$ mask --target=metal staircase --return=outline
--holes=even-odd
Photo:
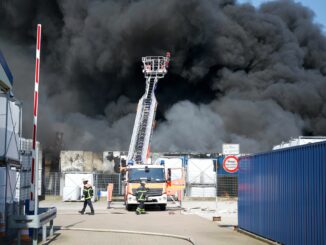
[[[170,54],[169,56],[169,52],[166,57],[160,56],[155,56],[143,57],[142,59],[144,66],[143,73],[145,74],[146,82],[146,92],[140,100],[138,104],[137,112],[132,136],[128,154],[128,161],[132,161],[137,163],[142,164],[146,163],[146,157],[152,133],[153,125],[156,111],[157,103],[154,92],[159,78],[163,78],[166,73],[169,62]]]

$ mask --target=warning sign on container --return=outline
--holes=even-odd
[[[238,171],[239,168],[238,159],[236,156],[227,156],[223,161],[223,166],[224,170],[230,173],[234,173]]]

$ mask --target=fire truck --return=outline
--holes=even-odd
[[[166,56],[150,56],[142,57],[143,67],[143,71],[146,81],[146,88],[145,93],[139,101],[132,135],[127,160],[127,165],[125,169],[125,202],[127,210],[132,210],[138,203],[136,199],[135,193],[140,184],[141,181],[146,181],[146,188],[148,188],[147,199],[144,205],[159,205],[161,210],[165,210],[167,203],[167,182],[170,178],[166,175],[164,166],[160,164],[151,164],[149,160],[150,147],[150,143],[153,130],[157,105],[157,101],[155,95],[155,89],[159,79],[164,77],[167,72],[170,59],[170,53],[167,53]]]

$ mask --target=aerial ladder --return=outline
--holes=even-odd
[[[132,135],[129,149],[127,161],[138,164],[146,164],[149,153],[150,147],[150,142],[154,125],[155,113],[156,115],[157,101],[155,95],[155,89],[157,85],[159,79],[164,77],[167,72],[168,67],[170,59],[170,53],[168,52],[165,57],[163,56],[150,56],[142,57],[143,67],[143,72],[146,79],[146,88],[145,93],[139,101]]]

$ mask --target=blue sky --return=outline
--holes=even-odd
[[[326,0],[295,0],[295,2],[299,2],[303,5],[308,7],[314,11],[315,13],[315,22],[322,25],[323,27],[324,32],[326,32]],[[247,2],[251,3],[256,6],[260,6],[259,5],[264,2],[268,2],[268,0],[238,0],[239,3],[243,3]]]

